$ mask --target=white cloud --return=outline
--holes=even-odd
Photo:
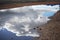
[[[54,11],[55,12],[59,10],[59,5],[50,6],[49,4],[49,6],[45,5],[33,5],[35,6],[30,6],[35,10],[39,10],[50,11]]]
[[[2,18],[0,20],[1,23],[0,24],[3,24],[2,26],[0,27],[0,30],[2,27],[8,30],[8,31],[11,31],[11,32],[16,33],[17,36],[33,36],[33,37],[39,37],[39,33],[37,32],[38,31],[33,29],[33,28],[36,28],[38,26],[42,25],[48,22],[50,19],[48,17],[43,16],[43,14],[44,12],[51,11],[55,12],[58,11],[59,9],[58,10],[59,6],[58,5],[55,5],[55,6],[47,6],[47,5],[34,5],[34,6],[25,6],[25,7],[12,8],[7,10],[6,12],[5,10],[2,11],[2,10],[0,10],[0,14],[1,16],[0,17]],[[7,15],[7,13],[9,14]],[[56,9],[57,8],[57,9]],[[3,13],[3,14],[2,14]],[[3,23],[4,23],[4,24]]]
[[[7,9],[4,9],[0,10],[0,12],[4,12],[8,10]]]

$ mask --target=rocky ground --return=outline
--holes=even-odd
[[[50,17],[51,20],[46,24],[42,26],[39,28],[38,29],[39,34],[40,32],[40,37],[34,39],[37,40],[60,40],[60,11],[58,11],[54,16]]]

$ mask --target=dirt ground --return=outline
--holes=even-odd
[[[44,5],[42,4],[46,5],[47,3],[47,5],[51,4],[51,5],[55,4],[59,4],[60,2],[29,2],[27,3],[17,3],[5,4],[0,4],[0,9],[5,9],[12,8],[25,6],[36,5],[42,5],[40,4]]]
[[[39,34],[40,32],[40,37],[34,39],[37,40],[60,40],[60,11],[58,11],[54,16],[50,17],[51,20],[46,24],[42,26],[39,28],[38,29]]]

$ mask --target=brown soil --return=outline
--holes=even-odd
[[[60,40],[60,11],[58,11],[54,16],[50,17],[51,20],[46,24],[39,28],[38,27],[38,32],[40,32],[40,37],[34,39],[37,40]],[[40,29],[41,29],[41,30],[40,31]]]
[[[38,5],[45,4],[43,5],[48,4],[59,4],[60,2],[29,2],[27,3],[17,3],[5,4],[0,4],[0,9],[4,9],[17,7],[27,6],[34,5]]]

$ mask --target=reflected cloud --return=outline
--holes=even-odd
[[[7,29],[8,31],[12,31],[11,32],[16,34],[16,36],[26,36],[39,37],[40,36],[38,32],[36,32],[38,31],[33,29],[36,28],[38,25],[40,28],[40,25],[44,25],[46,23],[50,20],[52,19],[50,19],[46,16],[42,15],[45,13],[46,14],[45,12],[50,12],[50,11],[54,13],[56,13],[59,9],[59,5],[52,6],[42,5],[34,5],[32,6],[27,6],[14,8],[8,9],[4,10],[6,9],[0,10],[0,30],[3,28]],[[2,25],[1,26],[1,24],[2,24]]]

